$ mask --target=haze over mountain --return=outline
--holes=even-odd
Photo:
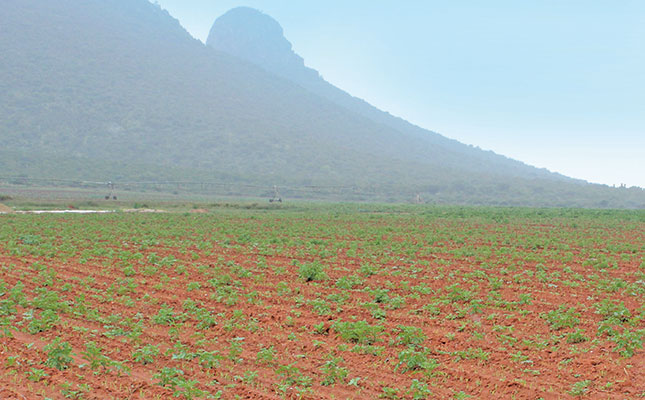
[[[526,177],[540,177],[552,179],[566,179],[563,176],[534,168],[519,162],[495,155],[491,152],[484,152],[413,125],[408,122],[377,109],[366,102],[349,94],[327,82],[314,70],[305,66],[303,59],[293,51],[291,43],[286,39],[279,23],[269,16],[257,10],[246,7],[239,7],[231,10],[216,20],[205,43],[217,50],[242,58],[295,83],[312,92],[373,121],[387,126],[396,130],[398,134],[392,136],[390,140],[410,140],[421,139],[424,145],[420,160],[438,165],[449,165],[454,162],[459,168],[468,169],[473,172],[482,172],[482,168],[487,171]],[[450,160],[444,159],[449,154],[454,158]]]
[[[306,68],[302,59],[293,52],[277,21],[252,9],[234,9],[216,21],[206,46],[192,38],[171,15],[145,0],[5,0],[0,18],[0,143],[0,167],[5,175],[20,175],[26,177],[121,181],[144,180],[218,181],[230,183],[236,193],[261,195],[255,187],[286,186],[285,193],[294,196],[375,200],[411,200],[418,194],[426,201],[486,204],[611,206],[645,207],[642,189],[615,189],[574,180],[450,140],[387,114],[325,82],[316,71]],[[352,188],[325,191],[323,186]]]

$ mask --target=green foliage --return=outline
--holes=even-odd
[[[269,364],[274,362],[276,354],[276,352],[273,346],[269,346],[271,347],[261,349],[257,354],[256,358],[259,363],[265,364]]]
[[[207,393],[198,387],[200,381],[194,380],[189,380],[184,377],[184,371],[180,369],[168,367],[164,367],[157,372],[153,377],[154,379],[158,380],[157,384],[164,387],[168,387],[172,388],[174,397],[180,397],[191,400],[191,399],[204,397]]]
[[[397,344],[402,345],[412,345],[414,346],[423,344],[428,337],[423,333],[422,329],[417,327],[411,326],[407,326],[399,325],[398,328],[400,332],[396,339],[398,340]]]
[[[24,235],[19,238],[19,239],[23,244],[28,245],[36,245],[40,244],[41,240],[40,236],[36,235]]]
[[[363,279],[356,275],[351,275],[349,276],[344,276],[338,279],[336,283],[336,287],[340,289],[350,290],[358,286],[363,284]]]
[[[386,387],[382,387],[382,392],[379,396],[379,398],[390,399],[399,399],[399,394],[400,390],[395,388]]]
[[[299,270],[299,277],[307,282],[314,281],[322,281],[328,278],[324,271],[324,267],[320,263],[315,262],[311,263],[307,263],[300,265]]]
[[[319,315],[331,315],[332,313],[331,308],[327,302],[325,300],[321,299],[315,299],[309,302],[310,306],[311,305],[313,310]]]
[[[321,323],[314,325],[314,332],[319,335],[323,335],[327,333],[328,331],[328,330],[324,322],[321,322]]]
[[[197,398],[203,398],[208,393],[198,387],[200,381],[196,380],[187,380],[180,377],[177,381],[173,395],[173,397],[181,397],[185,399],[190,400]]]
[[[71,399],[85,399],[87,395],[91,392],[92,388],[89,384],[74,384],[71,382],[66,382],[62,384],[61,394],[66,398]]]
[[[245,383],[252,386],[255,386],[259,375],[257,371],[246,371],[242,377],[236,377],[240,380]]]
[[[453,302],[468,302],[470,301],[475,297],[473,292],[462,287],[456,283],[447,287],[446,288],[447,294],[444,296],[448,301]]]
[[[621,385],[608,386],[602,371],[613,365],[636,366],[643,347],[645,307],[640,304],[645,267],[637,238],[643,227],[642,211],[491,209],[370,204],[324,205],[296,204],[276,210],[250,210],[216,205],[208,215],[183,214],[21,215],[3,216],[0,225],[0,334],[5,342],[3,367],[7,379],[24,379],[23,391],[28,398],[40,396],[40,388],[63,399],[55,365],[69,370],[63,374],[73,382],[64,393],[89,398],[95,393],[118,392],[115,382],[125,382],[122,395],[128,397],[127,378],[111,379],[133,367],[165,387],[135,395],[149,397],[158,392],[169,398],[231,397],[248,394],[289,398],[314,398],[349,390],[376,398],[387,384],[394,390],[382,394],[402,398],[482,396],[481,390],[498,381],[487,373],[470,375],[474,367],[485,372],[503,357],[514,367],[494,373],[499,380],[514,382],[516,394],[549,397],[549,386],[530,386],[549,369],[560,372],[553,382],[565,396],[571,388],[571,374],[584,373],[584,379],[600,383],[577,388],[587,396],[600,391],[610,397],[621,395]],[[300,265],[287,260],[321,264],[332,279],[310,283],[294,277]],[[79,336],[87,340],[79,349],[78,369],[66,359],[64,341],[77,344]],[[594,353],[599,368],[583,372],[574,368]],[[41,352],[31,342],[50,341],[59,334],[58,345]],[[123,277],[126,264],[141,272],[152,264],[158,271]],[[35,233],[41,238],[38,246],[22,244],[18,237]],[[441,383],[457,383],[455,371],[464,371],[462,385],[440,390]],[[376,274],[365,278],[358,270],[363,263],[375,266]],[[601,260],[609,266],[598,269],[579,260]],[[190,282],[201,283],[188,297],[181,297]],[[92,391],[83,392],[77,383],[92,382]],[[357,376],[351,375],[356,360],[362,364]],[[236,298],[240,307],[229,306],[224,302]],[[27,332],[37,336],[21,345]],[[576,288],[563,283],[566,279],[580,283]],[[561,302],[544,311],[556,298]],[[387,323],[377,320],[387,312]],[[505,285],[495,290],[491,282]],[[91,374],[107,374],[98,380]],[[535,276],[543,271],[544,282]]]
[[[32,300],[31,305],[35,308],[54,311],[63,310],[68,308],[67,302],[61,300],[58,293],[54,291],[51,291],[45,288],[36,289],[37,296]]]
[[[581,396],[585,395],[588,391],[589,390],[589,386],[592,382],[589,380],[586,380],[582,381],[576,382],[568,393],[573,396]]]
[[[483,361],[487,361],[490,353],[485,351],[480,348],[467,348],[469,349],[456,351],[449,353],[455,356],[457,360],[466,359],[466,360],[471,359],[475,359]]]
[[[150,344],[139,348],[132,353],[132,359],[136,362],[144,364],[144,365],[153,363],[158,355],[160,351],[158,345],[154,345]]]
[[[572,328],[576,326],[579,322],[580,313],[577,312],[575,307],[570,307],[568,308],[562,304],[557,310],[553,310],[545,314],[541,314],[542,318],[546,319],[552,329],[557,331],[566,328]]]
[[[342,358],[330,356],[321,369],[321,373],[323,374],[323,378],[322,385],[325,386],[329,385],[333,385],[337,383],[344,383],[350,371],[340,365],[344,361]]]
[[[106,356],[102,354],[102,349],[94,342],[87,342],[85,345],[85,351],[81,353],[83,359],[88,361],[90,368],[95,369],[101,367],[105,368],[109,365],[111,360]]]
[[[411,384],[409,390],[408,388],[407,394],[411,396],[415,400],[419,400],[428,398],[432,393],[428,387],[428,384],[420,381],[418,379],[414,379]]]
[[[242,347],[243,338],[234,338],[234,339],[230,341],[229,349],[228,354],[228,359],[233,362],[237,363],[241,361],[240,357],[242,353],[243,349]]]
[[[89,365],[92,370],[101,370],[105,371],[109,370],[119,372],[123,372],[130,373],[130,368],[123,362],[116,361],[103,354],[103,349],[94,342],[89,341],[85,345],[85,350],[81,354],[84,360],[88,361]],[[95,371],[95,375],[101,372],[99,371]]]
[[[13,300],[9,299],[2,299],[4,300],[0,300],[0,317],[4,317],[9,316],[17,312],[16,304]]]
[[[157,373],[153,375],[153,379],[158,380],[157,384],[161,386],[168,387],[176,387],[180,382],[184,381],[184,371],[180,369],[168,367],[162,367]]]
[[[44,370],[43,369],[31,368],[29,372],[27,377],[30,381],[34,382],[38,382],[42,380],[44,378],[49,376],[49,374]]]
[[[171,325],[176,321],[176,316],[174,310],[168,305],[164,304],[158,312],[157,314],[152,317],[153,322],[160,325]]]
[[[363,264],[362,264],[359,270],[360,274],[366,277],[369,277],[374,275],[378,272],[375,266],[369,263],[365,263]]]
[[[430,353],[429,349],[425,349],[418,351],[412,348],[408,348],[400,352],[398,356],[399,361],[395,368],[395,370],[403,372],[418,370],[422,370],[427,373],[431,373],[440,365],[436,359],[429,357]]]
[[[60,320],[59,316],[53,310],[47,309],[40,314],[40,318],[36,318],[32,319],[28,325],[28,330],[30,334],[34,334],[47,331],[53,329],[57,325]]]
[[[312,384],[312,378],[302,373],[299,368],[295,366],[295,363],[287,365],[283,365],[276,369],[276,373],[282,380],[285,384],[292,385],[300,386],[306,388],[310,387]]]
[[[384,326],[380,325],[370,325],[364,320],[360,321],[354,322],[344,322],[340,321],[333,324],[334,329],[345,341],[361,344],[373,344],[380,340],[380,334],[384,331]]]
[[[208,310],[201,309],[196,312],[197,326],[198,329],[206,329],[218,325],[215,316]]]
[[[604,317],[605,322],[612,324],[621,324],[628,321],[631,317],[630,311],[625,307],[624,302],[616,303],[613,302],[608,299],[604,299],[604,300],[600,302],[595,304],[596,312]]]
[[[459,400],[465,400],[472,397],[463,391],[460,391],[456,393],[455,392],[454,399]]]
[[[385,303],[389,301],[389,297],[388,294],[389,290],[385,289],[373,289],[369,290],[369,292],[374,298],[374,302],[377,303]]]
[[[576,329],[576,331],[568,334],[566,339],[567,343],[573,344],[577,343],[581,343],[589,340],[589,338],[588,337],[584,335],[584,331],[580,329]]]
[[[195,353],[190,351],[189,346],[179,341],[177,341],[172,348],[167,350],[165,354],[170,355],[173,360],[184,360],[189,361],[195,359],[198,355]]]
[[[388,302],[388,308],[394,310],[400,309],[404,307],[406,304],[406,302],[404,298],[399,296],[395,296],[397,297],[390,298]]]
[[[643,348],[643,340],[645,337],[645,329],[631,331],[625,328],[622,333],[618,333],[612,336],[610,339],[615,345],[614,351],[619,352],[622,356],[627,357],[631,357],[635,355],[636,350]]]
[[[42,349],[47,353],[47,359],[44,365],[61,370],[67,369],[72,362],[72,346],[67,342],[63,342],[58,336],[49,344]]]
[[[219,368],[224,357],[217,351],[201,351],[197,353],[197,357],[201,366],[207,369]]]

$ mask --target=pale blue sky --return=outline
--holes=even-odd
[[[295,49],[310,67],[317,69],[328,81],[380,108],[449,137],[563,174],[597,183],[645,186],[645,0],[551,0],[529,1],[507,0],[305,0],[157,0],[195,37],[205,42],[213,21],[231,8],[243,5],[258,8],[278,20]]]

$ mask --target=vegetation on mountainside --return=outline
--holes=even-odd
[[[644,207],[645,195],[642,190],[625,191],[573,181],[462,145],[457,151],[437,135],[413,133],[374,118],[344,104],[337,104],[235,57],[212,50],[191,37],[169,14],[145,0],[116,0],[108,2],[85,2],[78,0],[47,2],[8,0],[0,16],[0,48],[3,54],[0,85],[0,168],[5,176],[114,181],[168,180],[225,182],[240,185],[251,184],[269,188],[275,185],[301,188],[312,186],[343,186],[365,195],[357,199],[408,201],[420,194],[423,201],[471,204],[510,204],[606,207]],[[290,197],[336,197],[293,190]]]

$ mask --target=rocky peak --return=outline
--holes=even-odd
[[[318,73],[304,65],[304,60],[293,51],[292,44],[285,38],[283,29],[275,19],[255,9],[246,7],[239,7],[231,10],[217,19],[212,27],[206,44],[215,49],[238,57],[254,63],[269,71],[298,82],[302,82],[314,78],[318,78]]]

